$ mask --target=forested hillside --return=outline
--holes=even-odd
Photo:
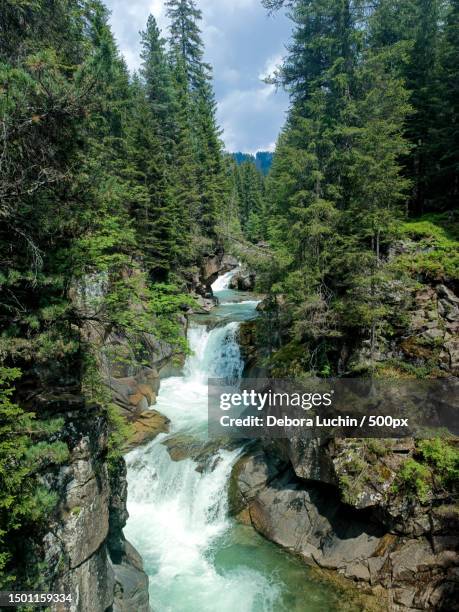
[[[226,347],[242,372],[237,336],[256,371],[287,378],[378,376],[393,379],[458,376],[459,368],[459,0],[259,0],[268,11],[286,9],[294,27],[282,66],[267,80],[290,92],[290,108],[274,154],[259,151],[256,157],[223,151],[210,65],[205,61],[200,12],[194,0],[165,0],[169,30],[162,33],[151,15],[141,33],[140,70],[130,73],[109,27],[109,13],[101,0],[5,0],[0,9],[0,589],[59,589],[80,593],[79,610],[148,610],[148,581],[140,557],[125,539],[127,484],[123,453],[132,415],[150,409],[159,390],[159,364],[174,374],[190,352],[186,335],[191,314],[207,315],[216,304],[210,287],[218,275],[243,263],[234,287],[252,290],[255,277],[258,296],[233,302],[254,312],[229,322],[230,335],[220,337],[224,362]],[[319,483],[327,507],[332,488],[336,507],[358,525],[363,512],[380,531],[382,555],[399,553],[407,538],[427,567],[418,609],[430,609],[431,585],[446,584],[444,602],[453,599],[449,566],[430,555],[430,539],[436,555],[446,551],[457,524],[458,449],[454,440],[402,443],[401,450],[365,441],[313,449],[309,455],[289,442],[273,458],[280,485],[263,509],[270,520],[279,495]],[[210,451],[186,433],[171,449],[181,460],[202,455],[193,477],[222,465],[218,440]],[[113,607],[125,571],[136,577],[133,599]],[[387,564],[371,583],[392,590],[392,571]],[[259,506],[248,521],[271,540]],[[400,587],[414,592],[416,580],[401,567]],[[371,570],[358,567],[345,576],[369,583]],[[272,480],[268,458],[265,483],[255,491],[252,502]],[[322,477],[323,457],[335,471]],[[308,501],[308,510],[295,506],[302,521],[314,504]],[[262,459],[248,477],[264,469]],[[295,521],[284,528],[298,534]],[[283,477],[295,471],[293,485]],[[293,517],[293,501],[284,514]]]
[[[274,153],[267,151],[258,151],[255,155],[239,152],[233,153],[234,158],[238,164],[249,161],[253,161],[258,169],[262,174],[266,176],[271,168],[274,156]]]
[[[3,2],[0,11],[0,104],[2,141],[0,191],[1,380],[2,384],[0,462],[0,584],[37,585],[40,567],[24,567],[23,534],[36,532],[57,503],[56,494],[45,487],[42,476],[47,467],[66,462],[69,450],[56,434],[64,427],[62,417],[55,418],[35,399],[51,389],[83,394],[87,403],[96,400],[110,410],[98,378],[98,355],[94,353],[94,330],[130,336],[132,351],[140,363],[143,358],[139,336],[147,331],[182,353],[186,349],[177,314],[189,307],[188,284],[203,255],[222,247],[225,235],[238,227],[237,211],[232,209],[233,182],[231,166],[223,154],[216,121],[211,69],[204,61],[199,25],[201,14],[190,1],[170,0],[166,5],[171,22],[170,38],[164,41],[152,16],[141,35],[142,63],[139,73],[130,76],[109,28],[107,10],[99,0],[21,2]],[[109,410],[114,446],[120,423]]]
[[[382,0],[376,3],[319,0],[286,2],[265,0],[266,8],[275,9],[287,4],[295,30],[283,65],[273,79],[288,90],[292,99],[289,115],[278,142],[273,167],[265,185],[269,240],[274,254],[266,264],[263,287],[270,292],[279,327],[271,340],[284,348],[272,357],[282,371],[312,371],[324,374],[373,370],[384,362],[384,343],[394,335],[406,333],[413,296],[423,285],[446,283],[455,291],[459,277],[457,204],[459,195],[458,68],[459,42],[458,35],[459,3],[436,0],[401,2]],[[363,342],[367,349],[367,356],[350,364],[342,353]],[[427,369],[439,368],[440,360],[434,349]],[[451,344],[452,358],[457,369],[457,348]],[[417,338],[416,343],[429,345],[429,338]],[[402,357],[396,367],[409,368]]]

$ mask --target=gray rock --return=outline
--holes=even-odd
[[[230,288],[235,289],[241,291],[254,291],[255,287],[256,276],[253,271],[246,270],[242,270],[236,273],[232,278],[230,282]]]
[[[125,542],[125,556],[120,564],[113,564],[113,568],[115,584],[115,595],[113,605],[112,612],[150,612],[148,588],[149,583],[148,577],[144,571],[142,559],[134,547],[129,542]]]
[[[459,297],[455,295],[455,293],[445,285],[441,284],[437,286],[436,290],[439,297],[444,299],[448,301],[449,303],[459,305]]]
[[[325,485],[298,478],[298,474],[320,477],[321,468],[301,465],[319,461],[319,454],[326,452],[335,470],[339,469],[340,463],[336,459],[347,454],[353,443],[358,450],[358,441],[334,441],[331,445],[312,445],[312,454],[306,447],[297,448],[295,454],[287,446],[293,442],[269,444],[264,451],[258,449],[239,460],[233,471],[230,489],[230,507],[234,507],[239,520],[252,524],[259,533],[302,558],[308,564],[314,564],[329,570],[336,570],[349,580],[366,583],[377,589],[390,589],[396,610],[417,608],[424,610],[451,609],[455,591],[459,586],[458,554],[454,549],[457,544],[456,538],[449,537],[452,527],[448,524],[457,520],[457,514],[452,506],[448,512],[437,511],[437,517],[433,524],[438,535],[429,541],[433,523],[426,512],[411,505],[408,512],[415,513],[411,517],[399,506],[392,507],[382,500],[365,513],[341,502],[337,494],[337,485]],[[413,451],[413,439],[387,442],[386,469],[390,471]],[[398,527],[408,535],[392,534],[381,519],[395,524],[390,512],[401,516]],[[298,462],[294,471],[284,461],[291,457]]]

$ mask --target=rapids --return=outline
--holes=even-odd
[[[170,434],[162,434],[147,446],[136,449],[127,455],[129,495],[128,502],[129,519],[124,533],[142,555],[150,582],[150,598],[153,609],[158,612],[252,612],[334,610],[331,594],[323,586],[311,580],[302,564],[256,534],[252,528],[238,525],[228,516],[227,489],[232,467],[242,452],[242,448],[231,450],[217,449],[209,468],[197,472],[197,463],[191,458],[173,462],[164,443],[166,439],[184,435],[189,439],[205,442],[207,434],[207,377],[227,378],[235,382],[242,376],[243,364],[237,340],[239,321],[253,318],[258,301],[254,299],[238,301],[240,295],[227,289],[234,270],[217,279],[212,288],[222,304],[216,310],[215,317],[224,310],[222,324],[210,330],[204,325],[192,321],[188,337],[192,353],[186,362],[182,376],[163,380],[155,409],[167,416],[171,421]]]

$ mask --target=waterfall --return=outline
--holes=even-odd
[[[232,278],[239,270],[239,268],[236,268],[223,275],[218,277],[212,285],[212,289],[214,293],[218,293],[218,292],[226,290],[229,288],[229,284]]]
[[[204,331],[201,326],[190,329],[189,338],[190,345],[195,352],[195,358],[188,360],[185,369],[185,378],[189,380],[202,380],[207,381],[208,378],[225,378],[235,381],[240,379],[244,365],[241,356],[236,336],[240,325],[236,322],[231,322],[225,326],[208,331]]]
[[[130,517],[125,530],[126,535],[141,553],[150,582],[150,601],[155,612],[291,612],[321,612],[325,609],[332,611],[333,607],[325,607],[324,586],[311,584],[301,564],[258,536],[253,529],[238,525],[228,516],[227,491],[232,468],[243,449],[218,449],[207,441],[207,378],[214,377],[235,381],[241,377],[243,362],[237,341],[238,321],[254,318],[257,301],[236,302],[238,295],[227,288],[233,271],[213,283],[219,298],[229,298],[230,304],[216,308],[214,314],[231,319],[227,324],[210,330],[203,325],[191,324],[188,336],[192,353],[187,359],[182,376],[163,379],[155,408],[171,420],[170,434],[162,434],[147,446],[135,450],[126,457],[128,469],[128,509]],[[208,460],[203,467],[192,458],[194,449],[205,449],[207,443]],[[183,461],[172,461],[165,443],[179,448]]]
[[[207,419],[207,377],[220,377],[234,380],[240,378],[243,365],[236,337],[239,324],[232,322],[225,326],[208,331],[205,326],[193,326],[189,331],[189,341],[192,354],[185,363],[184,376],[165,379],[162,383],[156,408],[172,420],[171,433],[161,435],[147,447],[135,450],[127,456],[129,491],[128,510],[130,515],[125,534],[141,551],[150,580],[151,600],[155,610],[177,612],[231,612],[236,609],[244,612],[272,610],[278,597],[278,586],[260,572],[243,566],[219,573],[213,561],[213,555],[219,539],[224,538],[231,524],[227,511],[227,488],[231,470],[241,451],[218,450],[212,462],[212,469],[200,473],[194,460],[190,459],[174,462],[162,442],[169,437],[192,434],[198,439],[205,438]]]

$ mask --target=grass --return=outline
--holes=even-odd
[[[421,276],[428,280],[439,282],[459,280],[459,219],[446,213],[431,213],[413,220],[406,221],[397,227],[397,234],[400,239],[410,239],[416,243],[416,247],[398,257],[395,263],[396,267],[415,277]]]

